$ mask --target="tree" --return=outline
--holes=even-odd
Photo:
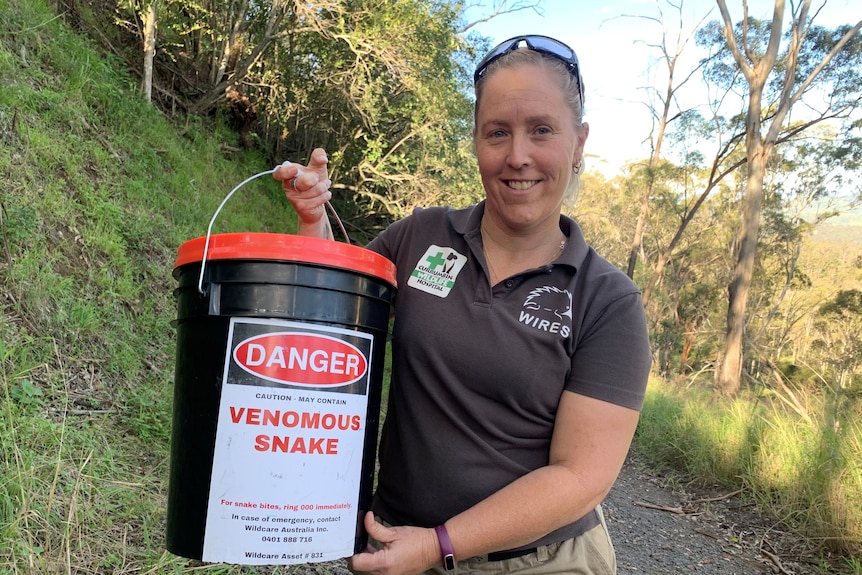
[[[776,149],[770,165],[769,190],[765,194],[763,217],[766,235],[760,242],[760,268],[771,266],[775,271],[762,283],[774,285],[774,296],[767,312],[760,320],[758,329],[750,339],[755,343],[764,335],[773,320],[780,312],[784,300],[796,285],[811,285],[804,267],[799,264],[804,239],[810,236],[816,227],[843,212],[853,209],[862,199],[862,190],[858,177],[854,177],[862,165],[862,144],[858,135],[851,133],[840,135],[826,129],[813,129],[788,144]],[[775,330],[779,337],[774,337],[769,345],[779,351],[784,345],[788,327],[793,327],[790,320]]]
[[[298,2],[291,6],[287,0],[269,0],[265,2],[257,3],[250,0],[242,0],[231,4],[227,11],[228,17],[222,21],[223,28],[212,28],[215,35],[213,45],[218,48],[210,62],[212,71],[209,75],[210,83],[207,91],[190,106],[189,111],[195,114],[205,113],[217,103],[223,101],[229,93],[243,82],[252,69],[264,56],[283,33],[281,27],[292,7],[296,18],[315,18],[317,6],[313,3]],[[213,10],[213,20],[220,16],[219,11]]]
[[[680,20],[676,32],[675,46],[671,48],[668,37],[670,25],[662,9],[661,3],[656,0],[659,17],[636,16],[657,24],[661,27],[661,42],[657,44],[647,44],[648,47],[656,49],[661,53],[661,61],[666,67],[667,78],[663,89],[655,88],[650,90],[650,101],[649,108],[653,123],[653,128],[650,137],[652,152],[646,166],[642,168],[646,171],[646,180],[640,202],[640,209],[630,248],[627,267],[627,275],[633,279],[643,240],[650,202],[656,182],[656,175],[662,156],[662,147],[668,124],[682,116],[676,101],[677,92],[696,74],[697,68],[688,71],[682,80],[676,83],[675,74],[683,51],[693,37],[693,33],[685,34],[681,23],[683,4],[667,3],[679,12]]]
[[[747,108],[745,114],[745,132],[747,167],[744,212],[738,235],[738,256],[733,278],[729,286],[725,343],[715,373],[717,389],[724,395],[734,395],[740,387],[748,298],[755,266],[766,167],[791,109],[833,61],[845,71],[851,68],[836,57],[848,46],[848,52],[858,56],[859,46],[858,32],[862,26],[862,20],[852,27],[845,27],[834,34],[813,26],[809,16],[810,0],[804,0],[793,10],[786,51],[779,59],[783,32],[785,0],[776,0],[771,23],[761,23],[749,17],[747,3],[743,1],[743,20],[735,27],[725,0],[717,0],[723,23],[721,30],[727,47],[747,86]],[[839,98],[829,104],[831,113],[858,104],[858,94],[855,99]],[[778,88],[774,101],[766,101],[770,78]],[[838,88],[844,87],[843,79],[832,78]],[[858,81],[859,64],[857,59],[854,75]]]
[[[460,12],[448,4],[413,0],[394,3],[380,0],[360,0],[339,6],[336,11],[324,10],[297,25],[277,42],[273,56],[257,66],[242,87],[259,104],[271,138],[266,141],[278,160],[304,161],[313,147],[325,147],[329,154],[335,206],[362,242],[391,220],[409,213],[414,205],[442,201],[457,203],[457,195],[476,188],[472,172],[461,169],[471,161],[469,147],[472,106],[468,93],[468,61],[462,46],[469,45],[456,34],[461,25]]]
[[[823,354],[824,362],[834,373],[834,379],[839,389],[849,388],[854,384],[859,384],[862,380],[859,375],[859,367],[862,363],[862,340],[859,336],[862,325],[862,289],[840,290],[833,300],[822,305],[819,310],[819,316],[826,320],[820,325],[823,348],[829,352]]]
[[[91,32],[109,49],[126,60],[137,73],[140,66],[139,53],[131,47],[147,36],[147,24],[158,16],[158,52],[151,41],[152,75],[141,70],[142,85],[151,85],[156,105],[171,113],[223,117],[238,133],[242,147],[259,146],[275,162],[305,160],[313,147],[322,146],[329,150],[335,205],[354,228],[360,241],[417,205],[470,203],[482,194],[477,172],[462,167],[476,162],[471,150],[472,109],[471,84],[473,66],[491,41],[469,30],[476,24],[464,20],[465,4],[462,0],[200,0],[92,0],[109,9],[90,12],[99,23]],[[484,21],[505,14],[530,9],[541,13],[539,0],[494,0]],[[222,149],[229,152],[237,148],[229,140]],[[159,8],[149,16],[148,7]]]
[[[664,278],[667,266],[673,259],[690,226],[716,190],[720,190],[724,180],[746,162],[739,149],[741,137],[737,132],[737,119],[724,120],[715,112],[711,120],[706,120],[697,110],[687,110],[675,122],[676,128],[667,134],[676,149],[681,150],[680,166],[687,174],[682,190],[684,195],[677,211],[679,220],[674,235],[656,251],[649,278],[643,289],[643,301],[648,304],[655,289]],[[705,142],[716,145],[715,153],[708,166],[701,166],[705,156],[696,147],[698,142]],[[729,138],[724,135],[731,134]]]
[[[150,0],[146,9],[142,14],[142,19],[144,24],[143,37],[144,58],[143,63],[142,91],[147,102],[152,100],[153,65],[156,51],[156,38],[158,15],[159,0]]]

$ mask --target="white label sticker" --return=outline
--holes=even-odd
[[[431,244],[412,272],[408,281],[408,286],[442,298],[446,298],[454,285],[457,277],[467,261],[467,257],[449,247],[442,247]]]
[[[262,565],[295,564],[335,560],[353,555],[362,467],[373,337],[369,334],[318,325],[276,320],[231,318],[218,419],[202,557],[203,561]]]

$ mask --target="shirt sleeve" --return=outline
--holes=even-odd
[[[365,248],[380,254],[394,262],[396,261],[399,248],[406,240],[411,233],[411,228],[416,217],[423,210],[417,207],[412,214],[391,224],[367,244]]]
[[[642,409],[652,359],[645,316],[639,292],[635,291],[616,298],[599,310],[578,341],[572,357],[572,367],[566,389],[570,391],[636,410]]]

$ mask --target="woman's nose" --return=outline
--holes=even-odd
[[[507,158],[507,163],[512,167],[518,169],[531,164],[531,159],[529,139],[525,136],[514,135],[511,139],[511,146]]]

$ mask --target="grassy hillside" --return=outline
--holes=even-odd
[[[74,32],[40,0],[0,0],[0,202],[2,206],[0,269],[0,573],[187,573],[193,568],[163,552],[163,541],[174,345],[170,322],[174,315],[172,267],[178,245],[205,233],[211,216],[227,193],[246,177],[269,168],[262,153],[236,153],[235,135],[214,121],[191,121],[178,125],[139,99],[135,81]],[[261,177],[239,191],[220,215],[213,231],[292,231],[296,222],[275,182]],[[231,572],[222,566],[206,572]]]

